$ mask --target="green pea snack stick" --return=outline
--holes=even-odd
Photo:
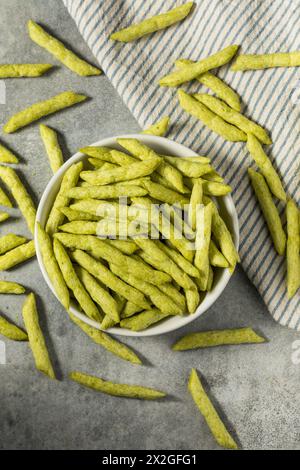
[[[166,28],[184,19],[190,12],[193,6],[193,2],[189,2],[187,3],[168,11],[167,12],[147,19],[137,24],[134,24],[126,28],[111,34],[110,39],[115,41],[128,42],[136,40],[144,36]]]
[[[7,148],[3,145],[0,144],[0,162],[3,163],[18,163],[18,158]]]
[[[133,315],[142,311],[143,309],[136,305],[132,302],[131,301],[127,301],[122,312],[121,313],[121,317],[122,319],[131,317]]]
[[[89,146],[81,148],[80,147],[80,152],[94,158],[96,158],[102,161],[107,161],[105,162],[113,163],[113,161],[111,155],[111,149],[107,147]]]
[[[124,297],[117,293],[113,293],[112,295],[117,304],[117,307],[119,315],[120,316],[124,308],[127,301]]]
[[[152,181],[144,181],[144,185],[148,192],[151,197],[158,200],[172,205],[177,203],[184,204],[188,203],[188,198],[178,192],[161,185]]]
[[[227,345],[239,345],[243,344],[266,343],[265,339],[254,332],[252,328],[241,328],[237,329],[216,330],[192,333],[182,337],[173,345],[172,349],[175,351],[181,351],[193,349],[213,347]]]
[[[158,209],[153,205],[151,199],[147,198],[132,198],[132,202],[142,207],[145,206],[151,214],[157,218],[157,224],[155,227],[163,236],[166,240],[167,244],[169,242],[171,246],[176,248],[187,260],[191,262],[193,260],[194,254],[192,245],[189,240],[182,236],[182,232],[176,229],[174,222],[172,226],[172,224],[165,223],[164,218],[164,214],[160,213]],[[164,210],[170,221],[172,210],[168,205],[164,205]]]
[[[129,165],[138,161],[138,159],[132,156],[120,151],[116,150],[111,150],[110,155],[113,162],[121,166],[125,166]]]
[[[148,128],[141,133],[144,134],[148,134],[158,136],[163,136],[167,133],[169,126],[170,119],[167,115],[160,120],[156,122]]]
[[[188,214],[188,220],[190,225],[193,230],[196,230],[197,212],[198,209],[200,204],[202,204],[203,190],[202,182],[200,179],[196,179],[193,184],[193,187],[190,200]]]
[[[11,233],[8,234],[0,238],[0,255],[2,255],[18,246],[23,244],[26,242],[26,238]]]
[[[0,211],[0,223],[6,221],[10,216],[9,214],[3,211]]]
[[[0,64],[0,78],[9,78],[30,77],[40,77],[52,68],[52,64]]]
[[[282,225],[278,211],[273,201],[272,196],[270,192],[264,177],[260,174],[249,168],[248,173],[254,190],[268,227],[276,250],[279,255],[283,255],[285,253],[286,243],[286,236],[284,231]]]
[[[138,248],[134,241],[130,240],[107,239],[106,242],[107,243],[112,246],[116,248],[124,254],[127,255],[131,255],[136,252]]]
[[[117,324],[117,322],[113,320],[110,316],[106,315],[105,315],[103,320],[100,325],[101,330],[105,330],[109,329],[113,327]]]
[[[159,288],[162,292],[172,299],[180,308],[182,313],[186,312],[187,310],[187,306],[185,297],[178,289],[174,284],[170,283],[161,284]],[[126,318],[124,317],[122,313],[122,318]]]
[[[235,142],[236,141],[246,141],[247,137],[245,133],[236,127],[228,123],[223,119],[219,116],[213,112],[204,105],[189,95],[182,90],[178,90],[178,96],[181,107],[188,113],[194,116],[204,123],[207,127],[221,136],[226,140]]]
[[[157,158],[161,158],[161,163],[156,169],[157,173],[171,183],[177,189],[181,192],[184,192],[183,180],[182,176],[173,166],[162,160],[162,158],[152,149],[146,145],[136,139],[132,138],[121,138],[117,140],[118,144],[124,148],[137,158],[141,160],[156,160]]]
[[[102,171],[113,170],[118,168],[118,166],[113,163],[105,162],[104,163],[103,167],[101,167]]]
[[[34,358],[37,369],[42,372],[48,376],[52,379],[56,378],[51,362],[45,341],[42,331],[40,327],[38,314],[35,297],[33,293],[31,293],[27,296],[23,305],[22,312],[24,322],[28,335],[29,342]]]
[[[2,129],[6,133],[12,133],[44,117],[84,101],[87,97],[83,95],[77,94],[71,91],[66,91],[55,96],[47,100],[36,103],[12,116]]]
[[[210,241],[209,254],[209,258],[211,266],[224,268],[228,268],[229,264],[227,260],[224,255],[220,252],[213,240]]]
[[[176,250],[162,243],[158,242],[158,246],[182,269],[185,273],[192,277],[198,277],[201,275],[200,274],[197,268],[189,261]]]
[[[0,188],[0,205],[3,206],[11,208],[12,206],[12,204],[8,197],[1,187]]]
[[[25,288],[19,284],[18,284],[14,282],[6,281],[1,281],[0,279],[0,294],[22,294],[25,292]]]
[[[154,159],[154,158],[148,161],[137,162],[125,167],[119,167],[115,169],[105,171],[101,168],[100,170],[94,171],[83,171],[80,176],[83,179],[93,185],[104,185],[114,183],[127,181],[138,178],[150,175],[157,167],[160,164],[161,160],[160,158]]]
[[[287,283],[288,297],[292,298],[300,287],[300,257],[299,253],[300,239],[299,216],[299,212],[297,207],[295,203],[290,199],[287,204],[286,210],[287,220]]]
[[[285,202],[286,200],[286,195],[279,176],[278,175],[267,155],[265,153],[260,143],[254,135],[250,133],[247,140],[247,147],[250,154],[260,170],[266,180],[270,190],[274,196],[281,200]]]
[[[37,235],[40,248],[44,265],[48,275],[53,285],[55,292],[63,306],[68,310],[70,305],[70,298],[69,291],[61,271],[55,257],[53,249],[52,241],[50,237],[46,231],[41,227],[40,223],[37,223]]]
[[[142,331],[146,329],[152,325],[164,319],[170,315],[168,313],[164,313],[157,309],[153,309],[145,311],[140,313],[129,318],[121,320],[120,327],[129,329],[133,331]]]
[[[184,184],[179,188],[175,186],[159,174],[156,172],[154,172],[151,176],[151,178],[152,182],[157,183],[161,185],[166,187],[166,188],[180,192],[183,194],[188,194],[190,191],[188,187],[184,186]],[[181,174],[181,178],[183,181],[183,178]]]
[[[222,80],[210,72],[207,72],[197,77],[197,81],[198,81],[205,86],[215,93],[218,97],[228,104],[231,108],[239,112],[241,110],[241,106],[240,99],[237,93],[228,85]],[[195,63],[193,61],[185,59],[180,59],[175,61],[175,65],[181,68],[189,64]]]
[[[7,270],[35,256],[35,250],[34,241],[32,240],[19,246],[11,250],[0,256],[0,271]]]
[[[139,252],[139,256],[144,262],[149,264],[157,269],[163,269],[162,261],[152,256],[151,256],[149,252],[143,251]],[[176,296],[175,297],[173,291],[170,295],[170,288],[173,288],[171,283],[165,284],[161,284],[159,287],[160,290],[173,298],[174,301],[180,306],[182,311],[186,311],[185,310],[182,305],[182,299],[183,295],[180,293],[180,301]],[[194,290],[195,286],[193,280],[187,281],[186,278],[183,282],[185,286],[184,288],[185,292],[188,290]],[[193,305],[189,304],[189,312],[194,313]],[[173,268],[178,268],[183,269],[178,263],[175,263],[175,267],[173,264]],[[162,245],[158,247],[163,251]],[[186,303],[184,299],[184,307],[186,307]],[[176,271],[174,275],[176,277]],[[166,270],[168,269],[166,266]],[[186,274],[187,274],[182,270]]]
[[[59,225],[59,230],[68,233],[72,234],[95,235],[102,238],[113,237],[132,237],[139,236],[142,234],[146,235],[149,231],[149,225],[140,223],[138,229],[134,226],[130,226],[131,223],[128,219],[120,220],[108,219],[104,218],[97,222],[91,221],[82,221],[80,220],[69,222],[60,226]],[[121,241],[127,241],[126,239]]]
[[[73,208],[67,207],[62,207],[59,209],[70,222],[75,221],[97,221],[101,218],[96,216],[95,216],[87,212],[71,209]]]
[[[195,369],[192,369],[189,379],[188,385],[188,389],[191,394],[194,401],[197,407],[204,418],[214,437],[220,446],[228,449],[232,449],[236,450],[238,447],[236,443],[231,436],[227,430],[221,419],[204,389],[202,385],[199,377]]]
[[[62,194],[69,198],[80,199],[113,199],[118,198],[123,196],[132,197],[137,197],[146,195],[148,193],[146,189],[135,185],[130,185],[125,183],[123,184],[118,184],[102,186],[75,187],[63,191]]]
[[[45,49],[72,71],[82,76],[99,75],[103,72],[97,68],[91,65],[85,61],[81,59],[64,45],[63,43],[51,35],[46,32],[42,27],[33,21],[29,20],[27,25],[30,38],[37,44],[41,47]]]
[[[121,358],[122,359],[138,365],[142,364],[141,360],[138,357],[129,347],[121,343],[105,333],[87,324],[74,315],[73,314],[69,314],[72,321],[86,334],[97,344],[101,345],[104,348],[113,354]]]
[[[16,341],[28,341],[28,335],[21,329],[7,320],[2,316],[0,314],[0,335],[2,335],[9,339]]]
[[[251,133],[257,137],[262,143],[271,145],[272,141],[266,131],[259,125],[249,119],[242,114],[236,111],[229,106],[224,102],[213,96],[206,94],[194,94],[193,97],[198,101],[202,103],[213,112],[219,116],[227,122],[234,125],[246,133],[246,134]]]
[[[82,162],[79,162],[69,167],[65,173],[62,179],[61,185],[49,215],[46,226],[46,231],[52,236],[57,230],[58,226],[62,223],[64,218],[64,214],[60,211],[60,207],[68,206],[69,200],[69,196],[65,193],[76,185],[81,171],[83,166]]]
[[[203,176],[203,179],[210,181],[213,181],[222,183],[224,182],[224,178],[219,175],[215,170],[212,170],[212,171],[208,173]]]
[[[164,186],[168,187],[177,191],[183,194],[187,192],[187,187],[186,189],[183,183],[183,176],[179,170],[176,167],[165,161],[162,161],[161,163],[154,173],[151,174],[152,181],[156,181],[153,179],[157,176],[160,180]]]
[[[120,384],[113,383],[108,381],[104,381],[103,379],[78,372],[72,372],[69,376],[71,380],[78,382],[80,384],[100,392],[110,395],[122,397],[144,399],[151,400],[166,397],[165,393],[149,388],[141,386],[134,385]]]
[[[202,180],[203,192],[203,194],[217,197],[220,196],[224,196],[232,192],[232,188],[229,185],[219,182]]]
[[[180,158],[176,157],[164,156],[165,160],[177,168],[185,176],[193,178],[197,178],[211,172],[212,168],[209,162],[200,163],[189,159]],[[204,156],[203,159],[207,159]]]
[[[206,291],[209,278],[209,270],[210,266],[209,261],[209,250],[211,238],[211,232],[213,209],[212,203],[205,206],[200,206],[197,212],[197,224],[196,247],[196,251],[194,263],[199,271],[200,275],[199,280],[199,285],[201,291]]]
[[[4,222],[8,219],[10,218],[10,214],[6,213],[8,212],[2,211],[0,209],[0,223]]]
[[[99,160],[101,159],[93,158],[92,157],[88,159],[88,161],[95,169],[99,169],[103,167],[105,163],[106,162]]]
[[[180,159],[185,160],[190,162],[206,164],[206,163],[210,163],[211,159],[209,157],[196,155],[197,156],[192,155],[194,156],[188,156],[180,157]],[[169,156],[168,158],[173,158],[178,159],[178,157],[173,157]]]
[[[195,238],[195,233],[190,226],[184,219],[185,219],[185,214],[184,210],[181,210],[181,207],[176,206],[172,207],[170,205],[164,204],[163,209],[164,214],[169,217],[173,224],[175,229],[179,228],[181,231],[181,227],[182,227],[182,231],[185,237],[189,240],[194,240]],[[172,241],[171,237],[170,236],[170,241]],[[168,243],[168,240],[166,240],[166,243]]]
[[[232,71],[241,71],[257,69],[261,69],[277,67],[295,67],[300,66],[300,51],[293,51],[295,52],[265,54],[259,55],[255,54],[243,55],[238,56],[231,68]]]
[[[105,217],[109,216],[111,208],[112,209],[117,211],[119,209],[119,205],[117,202],[90,198],[78,200],[70,205],[70,209],[78,211],[87,213],[87,214],[99,217],[99,211],[101,217]],[[108,207],[108,211],[102,210]]]
[[[52,171],[56,173],[63,164],[63,156],[62,151],[59,144],[58,139],[57,133],[52,129],[45,125],[40,125],[40,132],[49,160]]]
[[[239,255],[236,249],[230,232],[226,224],[220,215],[217,208],[214,202],[212,208],[213,212],[212,217],[212,233],[220,248],[222,253],[225,257],[229,263],[231,270],[234,270],[236,263],[240,261]],[[212,202],[211,199],[204,195],[203,201],[206,205]]]
[[[31,198],[18,176],[16,172],[11,168],[3,166],[0,166],[0,178],[10,190],[22,213],[27,223],[28,227],[33,234],[34,232],[34,228],[36,215],[36,211],[35,207]]]
[[[199,76],[208,71],[219,67],[229,62],[234,56],[238,50],[239,46],[235,45],[231,45],[216,53],[198,62],[193,63],[185,66],[180,69],[165,76],[159,81],[160,86],[174,87],[197,78]]]

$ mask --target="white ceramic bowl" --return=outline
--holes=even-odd
[[[214,304],[225,288],[230,279],[231,275],[228,269],[219,269],[216,274],[212,291],[206,294],[204,299],[194,314],[183,316],[173,316],[141,332],[134,332],[129,330],[116,327],[108,330],[110,333],[125,336],[135,336],[137,337],[157,335],[169,332],[180,328],[195,320]],[[74,163],[87,158],[83,153],[77,153],[70,158],[50,180],[41,198],[37,213],[37,220],[44,227],[54,200],[59,189],[62,178],[66,170]],[[152,148],[159,153],[181,157],[188,156],[193,156],[197,155],[186,147],[171,140],[165,138],[141,134],[134,135],[118,136],[136,138]],[[226,222],[233,236],[234,242],[237,248],[239,243],[239,231],[237,215],[233,201],[230,195],[223,198],[218,198],[221,202],[219,209],[222,216]],[[37,238],[37,234],[35,233],[36,250],[38,262],[44,278],[49,287],[56,296],[55,292],[44,266]],[[100,325],[96,322],[83,315],[75,306],[71,306],[70,311],[83,321],[95,327],[100,329]],[[106,146],[120,149],[116,141],[117,137],[109,137],[93,144],[95,146]]]

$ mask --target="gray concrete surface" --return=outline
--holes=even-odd
[[[205,377],[213,397],[227,422],[244,449],[300,449],[300,401],[299,384],[300,366],[292,363],[293,342],[300,339],[298,334],[276,324],[266,310],[257,293],[241,270],[237,271],[221,298],[205,315],[183,330],[159,337],[142,339],[130,339],[125,341],[145,358],[146,366],[138,367],[123,362],[94,344],[67,319],[66,314],[48,289],[41,275],[36,260],[4,274],[0,278],[19,281],[37,293],[42,324],[60,381],[53,382],[36,372],[28,345],[5,341],[7,365],[0,365],[0,449],[214,449],[218,448],[186,390],[187,377],[191,367],[196,367]],[[7,105],[0,105],[0,126],[11,114],[29,104],[69,88],[86,93],[93,98],[88,103],[49,118],[45,122],[63,133],[66,156],[73,154],[79,146],[83,146],[106,136],[138,130],[138,126],[105,77],[82,79],[61,66],[42,79],[7,80]],[[0,62],[49,61],[49,55],[28,40],[25,24],[29,17],[46,24],[59,36],[63,37],[88,59],[94,60],[71,19],[59,0],[0,0]],[[248,325],[264,333],[269,340],[267,345],[221,348],[210,350],[181,353],[171,353],[170,345],[183,333],[205,329],[244,326]],[[51,173],[40,139],[38,127],[35,125],[4,139],[22,158],[21,171],[29,185],[37,204]],[[106,396],[81,388],[68,380],[68,373],[75,369],[81,370],[113,380],[154,386],[167,392],[171,397],[161,402],[140,402]],[[1,296],[0,311],[16,322],[22,325],[21,312],[23,297]],[[28,235],[23,221],[15,209],[13,221],[1,225],[1,235],[11,231]]]

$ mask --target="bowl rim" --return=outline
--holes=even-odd
[[[171,332],[184,327],[198,318],[210,308],[217,300],[223,292],[227,285],[232,275],[229,269],[223,269],[218,282],[209,293],[207,293],[194,314],[187,315],[183,317],[171,317],[166,319],[143,331],[135,332],[127,329],[116,327],[108,328],[105,332],[120,336],[137,337],[141,337],[154,336]],[[59,300],[53,286],[45,269],[37,237],[37,222],[44,226],[43,220],[45,208],[47,201],[53,194],[53,188],[61,179],[66,170],[73,164],[88,157],[81,152],[77,152],[66,161],[56,173],[52,176],[47,185],[40,200],[37,211],[35,229],[34,235],[38,264],[46,283],[57,299]],[[170,154],[180,157],[185,156],[197,156],[197,154],[184,145],[167,138],[145,134],[123,134],[125,135],[106,137],[88,146],[112,146],[116,145],[116,139],[121,138],[134,138],[138,139],[150,147],[153,143],[158,145],[170,147]],[[233,241],[237,249],[239,248],[239,225],[237,212],[231,195],[229,194],[222,198],[223,203],[227,213],[231,221]],[[70,312],[89,325],[102,331],[99,324],[80,312],[71,304],[70,308]],[[178,320],[176,324],[167,325],[175,318]],[[187,155],[177,155],[181,153]]]

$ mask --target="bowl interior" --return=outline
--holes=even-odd
[[[136,332],[116,327],[106,331],[114,334],[126,336],[151,336],[166,333],[182,327],[202,315],[217,299],[221,294],[229,281],[231,274],[228,269],[218,269],[216,271],[213,288],[210,292],[206,294],[204,299],[194,314],[181,317],[175,316],[168,318],[144,331]],[[136,138],[152,148],[158,153],[183,157],[194,156],[198,155],[187,148],[187,147],[165,138],[141,134],[134,135],[130,135],[107,138],[93,144],[93,146],[106,146],[121,150],[115,140],[119,137],[127,137]],[[69,159],[51,179],[48,184],[40,201],[37,213],[37,221],[44,227],[61,183],[62,178],[66,170],[73,164],[82,160],[87,162],[87,157],[83,154],[79,152]],[[226,197],[218,198],[219,211],[232,234],[234,242],[237,248],[239,243],[239,233],[237,213],[231,196],[227,195]],[[35,237],[37,257],[40,268],[45,279],[52,292],[56,295],[51,282],[45,269],[38,243],[37,237],[35,232]],[[99,329],[100,325],[84,315],[72,304],[69,310],[83,321]]]

